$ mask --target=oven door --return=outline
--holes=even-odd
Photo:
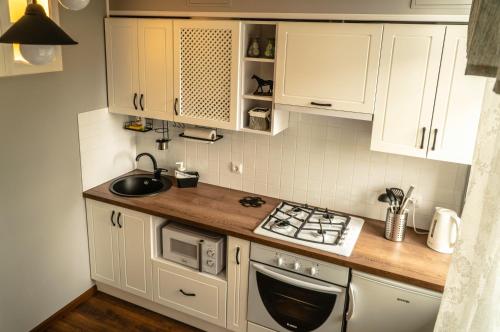
[[[249,282],[248,320],[254,323],[276,331],[320,331],[336,332],[342,330],[343,317],[345,298],[345,288],[287,271],[258,263],[252,262],[250,267]]]

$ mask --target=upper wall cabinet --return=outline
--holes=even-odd
[[[238,129],[238,103],[240,48],[240,22],[233,21],[175,20],[173,33],[174,39],[174,121],[197,125],[227,129]]]
[[[484,77],[470,76],[465,76],[467,28],[466,26],[447,26],[440,72],[431,129],[428,153],[427,158],[432,159],[467,164],[471,164],[473,156],[486,81]]]
[[[381,24],[306,23],[291,23],[278,23],[276,89],[276,103],[301,107],[308,107],[301,110],[327,115],[333,114],[332,110],[369,114],[373,114],[380,51],[383,27]]]
[[[465,49],[466,27],[459,26],[391,25],[384,27],[384,38],[381,55],[379,76],[372,134],[371,150],[469,164],[471,161],[484,89],[485,79],[465,76]]]
[[[111,112],[167,120],[173,120],[172,51],[172,20],[114,18],[106,19],[106,38],[109,108]]]
[[[54,61],[46,65],[33,65],[25,60],[21,53],[19,44],[0,44],[0,76],[9,76],[40,73],[60,71],[63,71],[61,46],[57,46]],[[25,0],[2,0],[0,3],[0,33],[6,31],[16,21],[23,16],[28,2]],[[57,23],[59,22],[58,4],[58,0],[44,0],[38,2],[45,10],[49,17]]]
[[[445,26],[395,25],[397,24],[384,26],[384,35],[380,63],[380,68],[374,117],[371,146],[372,150],[394,153],[418,157],[426,157],[427,148],[442,51],[445,30]]]

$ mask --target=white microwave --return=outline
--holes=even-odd
[[[189,226],[174,222],[170,222],[162,228],[162,256],[166,259],[191,267],[200,271],[216,275],[220,273],[225,266],[225,237],[222,235],[197,229]]]

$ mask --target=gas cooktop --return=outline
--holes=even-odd
[[[254,231],[255,233],[315,248],[344,256],[350,256],[360,233],[364,220],[359,218],[335,212],[325,209],[292,203],[286,202],[282,202]]]

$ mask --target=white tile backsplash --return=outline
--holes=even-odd
[[[200,172],[202,182],[313,205],[330,208],[340,211],[384,220],[386,205],[377,201],[377,197],[388,186],[396,186],[407,190],[410,184],[414,184],[418,205],[416,212],[416,225],[427,229],[435,206],[447,207],[460,212],[467,178],[468,166],[370,151],[371,122],[361,121],[292,113],[288,129],[274,137],[233,131],[223,131],[224,139],[212,145],[183,140],[177,135],[182,131],[171,127],[171,142],[167,151],[157,151],[153,142],[161,135],[153,133],[137,134],[137,152],[153,152],[161,166],[173,171],[176,161],[185,161],[187,167]],[[230,162],[243,163],[243,174],[231,173]],[[150,161],[140,160],[139,168],[151,169]]]
[[[106,108],[78,114],[78,119],[80,146],[80,151],[82,174],[82,182],[83,190],[89,189],[100,184],[134,169],[135,167],[136,144],[135,133],[122,129],[123,123],[127,118],[126,116],[116,115],[111,115]]]

